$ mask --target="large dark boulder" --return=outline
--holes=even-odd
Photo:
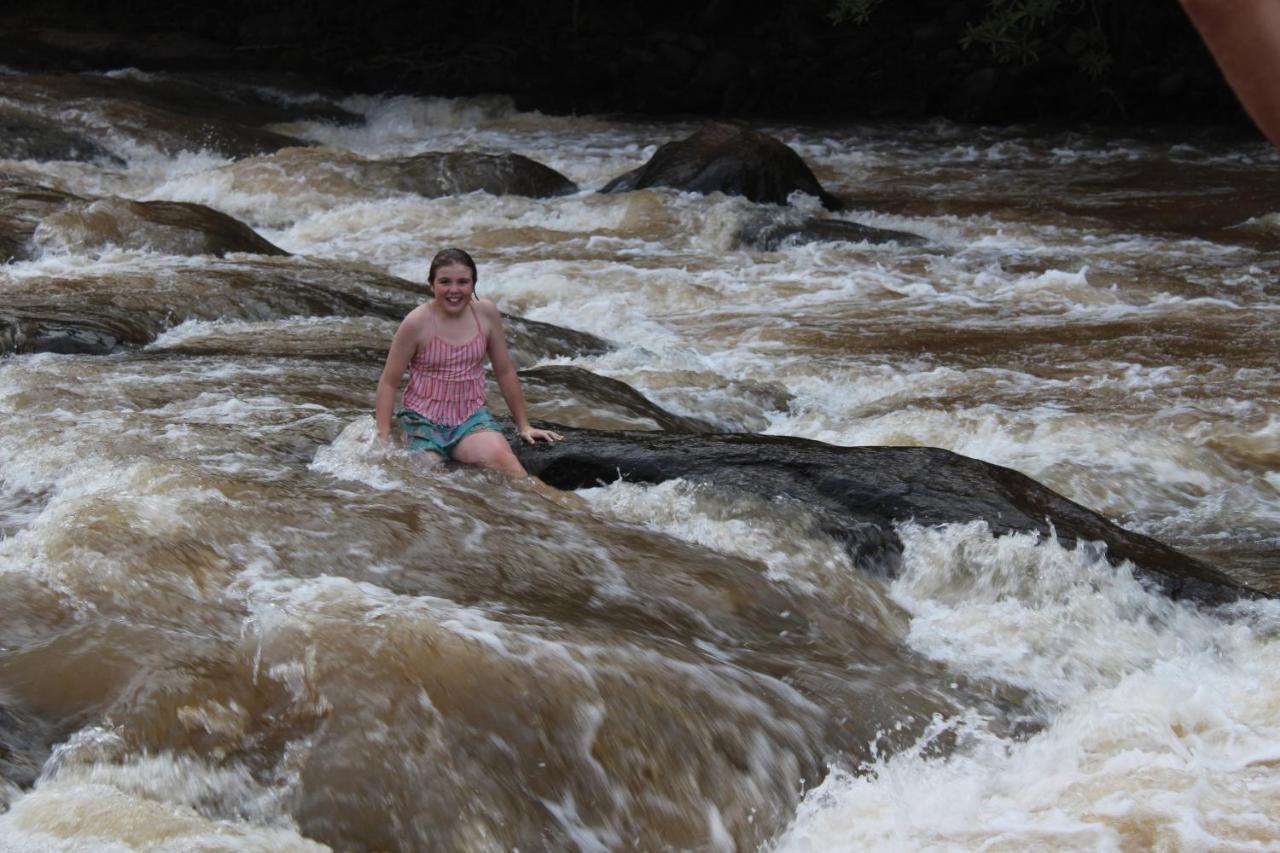
[[[714,123],[705,126],[686,139],[666,143],[641,167],[611,180],[600,192],[613,193],[656,187],[664,187],[705,194],[716,192],[745,197],[756,202],[784,205],[792,193],[797,191],[818,197],[827,210],[841,211],[844,206],[840,199],[825,191],[806,164],[796,152],[775,138],[735,123]]]
[[[1150,538],[1126,530],[1018,472],[937,448],[838,447],[804,439],[755,435],[667,435],[659,433],[613,433],[564,429],[566,441],[532,446],[517,444],[516,452],[529,472],[558,488],[572,489],[617,480],[656,483],[675,478],[712,483],[769,498],[800,500],[814,512],[822,529],[844,543],[853,560],[864,568],[892,576],[899,568],[903,548],[893,524],[910,520],[927,526],[984,520],[995,535],[1029,531],[1056,538],[1066,548],[1100,542],[1110,562],[1132,561],[1137,576],[1170,596],[1213,605],[1260,595],[1214,568]]]

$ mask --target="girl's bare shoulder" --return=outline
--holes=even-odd
[[[479,317],[484,321],[487,328],[501,327],[501,315],[499,310],[496,305],[492,300],[482,298],[477,300],[473,303],[473,307]]]
[[[408,329],[420,328],[425,325],[431,315],[431,303],[425,303],[413,309],[406,315],[402,321],[401,326]]]

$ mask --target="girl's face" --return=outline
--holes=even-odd
[[[472,297],[474,288],[474,280],[470,268],[463,264],[450,264],[437,268],[435,277],[432,281],[435,305],[449,315],[461,314]]]

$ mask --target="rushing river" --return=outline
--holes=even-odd
[[[361,303],[411,307],[437,248],[462,245],[478,258],[480,291],[510,315],[602,337],[612,348],[582,355],[514,343],[522,367],[568,366],[626,384],[666,411],[726,431],[798,436],[838,445],[933,445],[1016,469],[1120,523],[1203,559],[1258,589],[1280,593],[1280,156],[1264,145],[1204,132],[849,124],[761,126],[799,152],[827,189],[851,203],[840,219],[923,235],[924,245],[827,243],[749,250],[735,236],[760,208],[740,198],[649,190],[604,196],[594,191],[697,123],[517,113],[506,101],[327,96],[260,88],[269,102],[345,108],[358,122],[293,117],[270,128],[317,145],[238,159],[148,135],[142,118],[105,99],[43,100],[9,74],[0,101],[94,130],[96,159],[0,161],[0,172],[79,196],[198,202],[235,217],[293,256],[168,254],[94,232],[94,219],[42,223],[33,256],[0,267],[0,307],[102,318],[139,336],[109,355],[26,353],[0,358],[0,769],[0,850],[904,850],[1275,850],[1280,844],[1280,611],[1271,600],[1207,610],[1159,597],[1092,553],[1025,536],[993,537],[983,524],[902,527],[904,569],[894,580],[863,572],[794,505],[683,482],[601,485],[566,507],[480,471],[432,468],[372,444],[374,387],[396,320]],[[428,151],[517,152],[562,172],[582,189],[550,200],[474,193],[432,199],[360,178],[356,164]],[[528,378],[531,415],[572,427],[656,429],[656,422]],[[817,200],[797,195],[783,217],[820,215]],[[131,71],[110,77],[144,89],[155,80]]]

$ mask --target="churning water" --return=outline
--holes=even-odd
[[[633,849],[905,850],[1262,850],[1280,847],[1280,611],[1268,600],[1210,611],[1160,598],[1089,551],[970,525],[903,526],[904,570],[893,581],[860,572],[799,506],[680,481],[584,489],[584,507],[561,507],[482,472],[433,468],[371,445],[373,393],[395,313],[416,303],[430,255],[447,244],[470,248],[480,264],[479,290],[510,314],[604,337],[613,348],[590,356],[515,346],[523,366],[566,365],[627,384],[667,411],[729,430],[805,437],[840,445],[933,445],[1017,469],[1128,527],[1161,539],[1261,589],[1280,592],[1280,255],[1280,157],[1264,146],[1202,133],[905,125],[771,126],[851,208],[838,218],[926,236],[923,246],[834,243],[751,250],[738,237],[760,207],[739,198],[648,190],[608,197],[594,191],[696,124],[519,113],[501,99],[345,98],[258,89],[269,102],[345,108],[357,123],[294,116],[269,128],[316,144],[237,158],[173,141],[109,99],[44,100],[36,83],[0,76],[0,101],[93,129],[107,155],[89,161],[3,160],[0,172],[80,196],[199,202],[236,217],[294,257],[189,255],[119,239],[89,214],[42,223],[33,257],[0,267],[0,304],[107,324],[130,345],[111,355],[15,354],[0,360],[0,760],[0,850]],[[431,199],[362,177],[366,161],[456,149],[519,153],[559,170],[583,189],[551,200],[473,193]],[[577,427],[654,428],[639,415],[603,410],[587,396],[526,383],[532,415]],[[799,195],[775,216],[799,221],[822,211]],[[145,90],[162,79],[125,71],[108,77]]]

